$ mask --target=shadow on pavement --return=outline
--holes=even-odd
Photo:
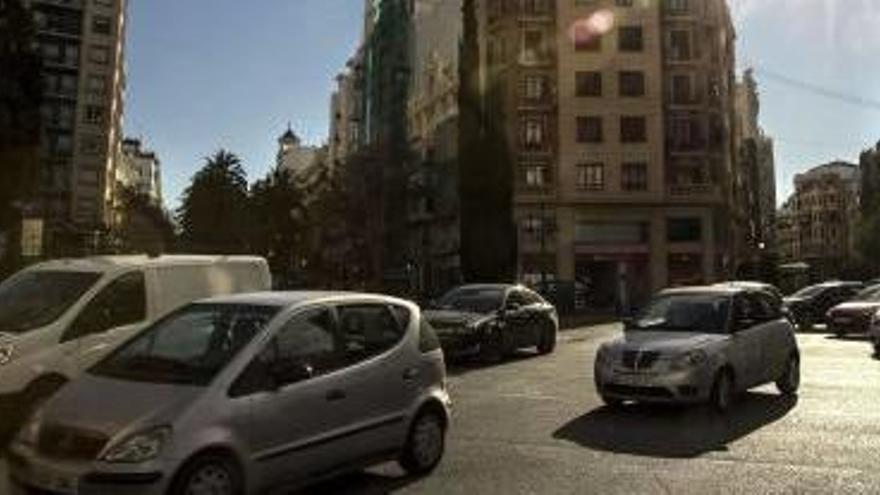
[[[604,451],[644,456],[674,458],[691,458],[713,451],[725,451],[728,444],[780,419],[795,407],[798,398],[758,393],[747,393],[724,416],[704,407],[681,407],[638,405],[625,406],[615,409],[604,407],[592,411],[568,423],[554,433],[554,438],[567,440],[588,448]]]
[[[397,476],[364,471],[341,476],[292,493],[291,495],[322,495],[330,493],[337,494],[380,495],[389,493],[403,488],[412,483],[416,482],[420,478],[404,475]]]
[[[476,354],[454,355],[446,357],[447,369],[447,375],[455,377],[464,375],[468,373],[490,368],[507,366],[520,362],[541,357],[535,350],[517,350],[504,358],[504,360],[498,363],[488,363],[484,361]]]

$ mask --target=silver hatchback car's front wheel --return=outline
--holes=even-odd
[[[230,459],[224,456],[206,455],[197,458],[186,465],[178,476],[170,491],[170,495],[240,495],[244,493],[241,473],[237,465]]]

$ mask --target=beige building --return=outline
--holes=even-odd
[[[795,177],[795,191],[780,213],[780,221],[777,233],[784,262],[807,262],[814,274],[820,278],[836,277],[855,260],[858,222],[860,217],[860,179],[858,165],[844,162],[832,162],[812,169]]]
[[[100,241],[100,232],[112,225],[117,161],[121,155],[123,99],[125,85],[124,54],[126,0],[31,0],[43,60],[45,87],[45,101],[43,110],[45,129],[40,178],[40,216],[46,220],[46,244],[50,254],[94,249]]]
[[[116,179],[117,187],[122,186],[148,198],[156,206],[161,207],[163,201],[161,183],[161,163],[154,151],[145,148],[139,139],[130,138],[123,140],[121,148],[122,154],[116,169]]]
[[[292,176],[298,176],[308,171],[317,162],[319,149],[320,148],[303,145],[299,138],[288,125],[287,131],[278,139],[279,147],[276,159],[276,164],[277,168],[285,170]]]
[[[671,285],[709,282],[722,277],[731,264],[729,214],[733,199],[731,180],[735,166],[733,138],[734,32],[725,0],[661,2],[638,0],[545,1],[531,0],[523,3],[487,2],[487,41],[488,75],[507,81],[509,136],[516,158],[516,213],[520,228],[521,277],[528,282],[551,278],[588,287],[591,301],[583,301],[591,307],[627,305],[644,300],[652,291]]]

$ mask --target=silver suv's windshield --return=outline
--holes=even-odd
[[[101,277],[101,273],[89,272],[32,270],[20,273],[0,285],[0,333],[22,334],[49,324],[58,319],[92,287]]]
[[[275,307],[245,305],[193,304],[178,311],[155,324],[127,343],[91,370],[91,374],[152,383],[176,383],[205,386],[269,323],[279,309]]]
[[[674,295],[661,295],[650,302],[648,306],[643,309],[626,329],[630,331],[643,331],[647,330],[660,331],[690,332],[724,334],[728,333],[728,318],[731,301],[729,296],[722,294],[676,294]]]
[[[437,304],[438,308],[477,313],[487,313],[501,309],[504,299],[504,290],[497,288],[461,288],[452,291],[443,296]]]

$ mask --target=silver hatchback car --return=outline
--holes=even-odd
[[[732,286],[717,286],[666,290],[657,295],[638,316],[628,323],[623,337],[601,346],[596,357],[594,375],[597,391],[606,403],[613,406],[628,400],[644,402],[709,402],[721,411],[727,409],[736,393],[773,381],[783,394],[795,394],[800,384],[800,355],[792,324],[783,314],[779,299],[762,290]]]
[[[191,304],[154,323],[68,386],[36,412],[14,440],[8,458],[11,483],[17,493],[149,495],[258,493],[305,483],[394,458],[410,473],[425,474],[441,462],[450,415],[443,356],[438,339],[413,303],[382,296],[330,293],[267,293],[224,297]]]

